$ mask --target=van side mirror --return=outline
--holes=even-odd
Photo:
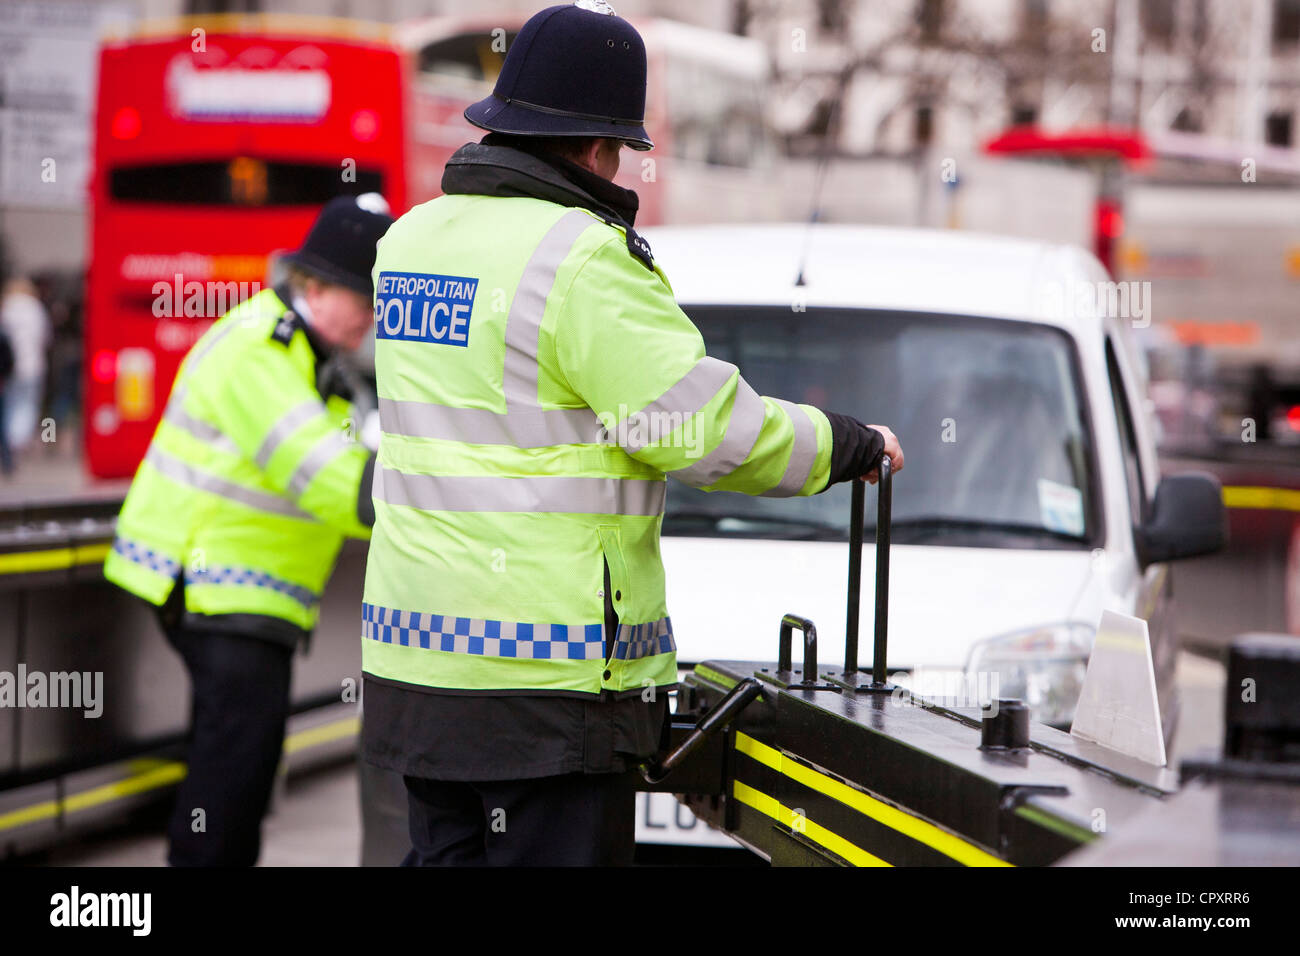
[[[1137,555],[1142,566],[1216,552],[1224,547],[1227,541],[1227,515],[1219,482],[1213,476],[1202,473],[1187,473],[1167,476],[1161,479],[1157,487],[1151,513],[1146,523],[1135,532]]]

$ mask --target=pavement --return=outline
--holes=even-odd
[[[273,807],[263,825],[263,844],[259,866],[353,866],[359,864],[361,849],[359,790],[355,763],[345,762],[280,780],[273,796]],[[148,867],[165,865],[167,844],[161,820],[150,820],[117,830],[91,835],[49,851],[39,862],[55,866],[127,866]]]
[[[110,481],[96,481],[86,474],[83,464],[80,436],[72,425],[65,425],[55,432],[51,442],[34,441],[25,449],[15,451],[16,468],[12,474],[0,477],[0,508],[54,498],[72,497],[84,494],[99,494],[119,490],[124,495],[130,480]]]

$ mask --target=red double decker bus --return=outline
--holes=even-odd
[[[92,222],[86,332],[85,438],[88,467],[98,477],[131,475],[147,447],[182,357],[214,319],[267,282],[269,254],[298,245],[321,205],[337,194],[381,191],[397,209],[403,206],[401,58],[381,34],[368,35],[355,25],[342,36],[327,22],[301,25],[292,32],[248,31],[248,21],[213,18],[107,44],[102,48],[92,195]]]
[[[391,27],[330,18],[254,15],[219,15],[172,20],[103,45],[90,202],[92,228],[86,328],[85,445],[89,471],[99,478],[131,475],[145,452],[184,354],[217,317],[268,281],[271,253],[297,247],[321,206],[335,195],[380,192],[395,213],[438,195],[444,163],[456,148],[483,135],[462,118],[463,109],[489,92],[524,17],[440,17]],[[658,148],[651,154],[627,153],[617,181],[640,194],[638,226],[681,218],[750,216],[776,197],[763,171],[772,147],[758,104],[767,61],[758,42],[657,19],[636,22],[646,40],[650,69],[646,125]]]

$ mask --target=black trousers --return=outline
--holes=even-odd
[[[632,772],[617,774],[569,774],[524,780],[470,783],[441,781],[405,776],[409,806],[409,825],[412,847],[402,866],[580,866],[631,865],[635,847],[635,792]]]
[[[192,683],[191,732],[187,775],[180,785],[167,831],[170,843],[168,862],[175,866],[252,866],[260,853],[261,820],[265,814],[282,748],[289,706],[292,648],[253,637],[194,631],[178,627],[167,629],[168,639],[182,655]]]

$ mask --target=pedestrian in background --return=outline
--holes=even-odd
[[[13,371],[5,387],[5,416],[4,427],[9,448],[18,454],[24,451],[34,437],[42,404],[50,331],[49,318],[33,284],[24,277],[15,277],[6,283],[0,311],[0,326],[8,337],[14,358]]]
[[[14,469],[14,459],[3,424],[5,420],[5,390],[14,368],[14,354],[7,335],[0,326],[0,472],[6,477],[12,476]]]
[[[67,438],[80,411],[83,340],[82,322],[86,276],[81,272],[50,271],[32,276],[50,317],[50,341],[46,379],[48,401],[47,412],[59,429],[60,441],[51,443],[51,450],[58,448],[73,454],[79,446],[75,439]]]

